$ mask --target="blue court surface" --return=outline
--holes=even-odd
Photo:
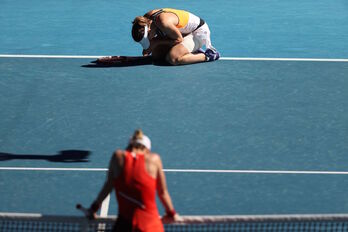
[[[344,0],[318,1],[278,1],[274,0],[256,1],[156,1],[84,1],[78,0],[46,1],[2,0],[0,13],[0,212],[36,213],[60,215],[81,215],[74,207],[77,202],[88,205],[93,201],[105,179],[105,170],[112,152],[117,148],[124,148],[134,129],[141,128],[152,139],[153,151],[161,154],[169,188],[176,210],[183,215],[295,214],[340,213],[348,212],[348,64],[348,14],[348,3]],[[223,58],[215,62],[175,67],[149,64],[125,67],[97,68],[84,68],[95,56],[110,55],[137,55],[141,53],[140,46],[133,42],[130,35],[131,22],[135,16],[144,14],[148,10],[162,7],[185,9],[203,17],[211,28],[213,45],[221,52]],[[112,195],[108,214],[117,215],[117,205]]]

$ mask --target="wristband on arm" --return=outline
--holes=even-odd
[[[174,216],[176,213],[175,209],[170,210],[172,211],[166,211],[166,216],[173,217],[174,217]]]

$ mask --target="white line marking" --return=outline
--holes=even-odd
[[[206,173],[225,173],[254,174],[307,174],[328,175],[348,175],[348,171],[306,171],[286,170],[198,170],[200,169],[195,170],[175,169],[167,169],[166,172],[177,172]]]
[[[109,205],[110,201],[110,195],[109,193],[102,203],[101,207],[100,214],[101,217],[105,217],[108,216]]]
[[[96,56],[72,55],[33,55],[15,54],[0,54],[0,58],[49,58],[66,59],[96,59],[102,57],[104,56]]]
[[[320,62],[348,62],[348,59],[338,59],[320,58],[265,58],[259,57],[261,58],[245,57],[221,57],[220,60],[240,61],[301,61]]]
[[[290,170],[221,170],[199,169],[164,169],[165,172],[171,172],[194,173],[225,173],[248,174],[301,174],[322,175],[348,175],[348,171],[312,171]],[[0,170],[7,171],[82,171],[99,172],[103,172],[107,171],[107,168],[50,168],[28,167],[0,167]]]
[[[0,167],[0,170],[5,170],[12,171],[10,170],[17,171],[90,171],[94,172],[107,171],[107,169],[105,168],[52,168],[26,167]]]
[[[322,58],[282,58],[252,57],[221,57],[220,60],[239,61],[301,61],[322,62],[348,62],[348,59]],[[88,55],[34,55],[14,54],[0,54],[0,58],[45,58],[66,59],[97,59],[106,56]]]

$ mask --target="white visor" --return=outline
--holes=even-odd
[[[150,42],[148,38],[148,26],[146,25],[144,29],[144,35],[141,41],[139,41],[139,42],[142,46],[144,50],[148,49],[150,46]]]
[[[144,145],[148,150],[151,150],[151,140],[146,135],[142,135],[144,136],[140,139],[138,139],[134,142]]]

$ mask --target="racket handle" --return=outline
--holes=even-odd
[[[86,217],[90,217],[90,213],[89,210],[80,204],[76,204],[76,209],[80,210]]]

